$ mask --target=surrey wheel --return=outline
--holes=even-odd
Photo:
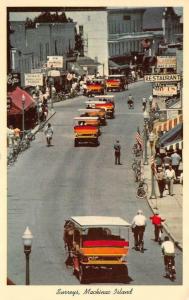
[[[84,266],[80,265],[79,272],[79,280],[81,284],[86,284],[87,282],[87,274],[86,270]]]

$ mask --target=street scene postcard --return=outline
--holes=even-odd
[[[96,296],[105,299],[146,298],[150,292],[154,300],[165,296],[174,299],[189,299],[185,279],[187,265],[184,261],[183,251],[188,208],[184,209],[185,188],[187,184],[186,163],[187,140],[183,138],[188,125],[186,111],[187,80],[186,57],[187,48],[185,31],[189,9],[187,1],[175,1],[146,4],[125,2],[83,3],[70,5],[61,1],[49,5],[43,1],[41,5],[34,1],[32,6],[21,1],[18,5],[5,0],[1,22],[5,29],[4,56],[2,62],[6,65],[4,69],[4,111],[6,116],[4,138],[6,151],[0,154],[4,162],[6,178],[3,201],[5,206],[6,250],[1,261],[5,268],[4,277],[0,276],[4,299],[54,299],[67,298],[90,299]]]

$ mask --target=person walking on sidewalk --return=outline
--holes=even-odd
[[[139,251],[141,246],[143,251],[143,243],[144,245],[143,238],[144,234],[146,225],[146,218],[143,214],[142,210],[138,210],[137,215],[134,217],[131,225],[134,236],[135,250]]]
[[[155,239],[154,239],[157,243],[158,241],[160,245],[161,244],[161,240],[162,226],[162,222],[166,221],[164,220],[166,219],[162,219],[160,216],[158,211],[156,211],[153,216],[150,216],[150,219],[152,223],[154,226],[154,231]]]
[[[175,172],[172,167],[172,165],[169,165],[169,168],[165,171],[166,181],[168,185],[169,195],[173,196],[173,185],[175,178],[176,180]]]
[[[178,170],[181,159],[181,156],[178,154],[176,149],[175,149],[173,154],[171,155],[172,167],[173,168],[175,172],[175,175],[177,178],[178,174]]]
[[[114,143],[114,147],[115,153],[114,151],[115,157],[115,164],[121,165],[120,159],[121,153],[121,146],[118,140],[117,140],[115,144]]]
[[[170,157],[169,157],[167,152],[165,152],[165,157],[164,155],[163,161],[165,169],[168,169],[170,164],[171,164],[172,161]]]
[[[165,187],[165,174],[162,167],[158,167],[157,172],[155,176],[156,176],[156,179],[157,181],[160,194],[160,198],[164,197],[163,196],[163,194]]]
[[[48,146],[52,145],[51,144],[53,133],[53,129],[50,123],[49,122],[45,128],[44,132],[46,137],[47,145]]]

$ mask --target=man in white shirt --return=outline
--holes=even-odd
[[[162,251],[164,258],[165,271],[166,273],[165,277],[168,277],[168,263],[171,258],[172,265],[175,271],[175,262],[174,258],[175,256],[175,252],[174,243],[171,241],[170,241],[168,236],[165,236],[164,241],[161,246]]]
[[[173,185],[175,178],[176,180],[175,172],[172,167],[172,165],[169,165],[169,167],[165,172],[166,180],[168,185],[169,195],[173,196]]]
[[[131,227],[134,234],[135,246],[135,250],[140,250],[140,245],[142,245],[142,252],[143,250],[143,237],[146,225],[146,220],[147,220],[145,216],[144,216],[142,211],[140,210],[138,210],[137,214],[133,219]]]

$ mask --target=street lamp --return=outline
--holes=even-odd
[[[50,99],[51,103],[51,111],[53,108],[53,97],[52,86],[54,82],[53,78],[51,77],[49,77],[50,89],[50,97],[51,101]]]
[[[22,237],[24,246],[24,251],[26,259],[26,285],[29,285],[30,284],[30,280],[29,263],[29,256],[31,252],[31,249],[33,236],[28,226],[27,226],[25,231]]]
[[[134,56],[135,66],[135,74],[136,72],[136,68],[137,70],[136,66],[137,56]]]
[[[154,173],[154,171],[151,167],[151,186],[152,186],[151,190],[151,194],[150,199],[157,199],[155,191]],[[153,153],[153,148],[154,144],[155,136],[151,130],[151,133],[149,135],[149,139],[151,151],[151,156],[152,158],[154,154]]]
[[[25,117],[24,119],[25,115],[25,96],[26,95],[22,94],[22,125],[23,137],[22,137],[24,140],[25,130]]]
[[[37,112],[38,120],[38,124],[40,127],[40,122],[39,109],[39,87],[37,84],[36,89],[36,93],[37,107]]]
[[[149,118],[149,115],[146,109],[143,114],[144,120],[144,142],[145,146],[144,151],[144,165],[148,165],[147,152],[147,126]]]

